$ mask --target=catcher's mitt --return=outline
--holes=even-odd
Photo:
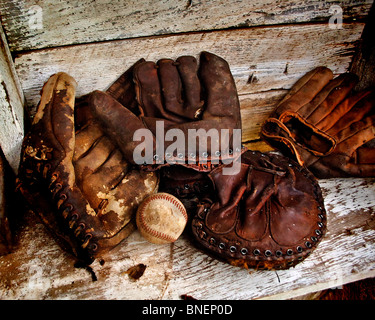
[[[148,195],[156,191],[158,186],[158,175],[153,172],[142,172],[133,167],[124,159],[115,142],[104,133],[100,123],[91,112],[91,96],[81,99],[75,111],[75,80],[65,73],[59,73],[52,76],[43,87],[41,100],[30,131],[25,137],[22,148],[22,158],[17,181],[17,187],[29,202],[31,208],[39,214],[42,220],[63,247],[69,250],[86,263],[91,263],[95,257],[112,248],[129,235],[135,226],[133,216],[140,201]],[[111,109],[124,108],[113,100],[116,105]]]
[[[375,92],[367,91],[356,93],[352,90],[358,80],[356,76],[349,73],[340,75],[334,79],[331,69],[320,67],[308,73],[297,82],[264,124],[261,131],[262,137],[271,145],[284,153],[293,157],[302,165],[306,166],[319,178],[354,176],[368,177],[375,176],[375,147],[370,142],[375,136]]]
[[[208,174],[215,196],[203,198],[192,221],[192,234],[196,242],[207,251],[233,265],[249,268],[266,269],[284,269],[295,265],[308,256],[321,239],[326,229],[326,214],[320,188],[314,176],[306,169],[285,157],[274,154],[264,154],[252,151],[246,151],[241,158],[241,171],[236,175],[223,175],[223,166],[216,168]]]
[[[197,170],[206,171],[211,171],[213,161],[218,164],[227,159],[234,159],[243,152],[241,148],[241,135],[239,130],[235,133],[234,129],[241,129],[240,107],[234,81],[228,63],[223,59],[211,53],[204,52],[200,53],[200,66],[193,56],[181,56],[176,61],[169,59],[162,59],[155,63],[150,61],[140,60],[117,80],[107,91],[112,96],[136,115],[152,133],[156,141],[153,146],[152,159],[148,159],[146,164],[153,164],[155,169],[167,164],[181,164]],[[158,135],[158,123],[162,124],[164,133],[171,129],[178,129],[182,132],[184,149],[182,154],[177,147],[173,149],[176,142]],[[188,134],[194,130],[202,130],[197,134],[200,138],[196,139]],[[217,131],[218,135],[210,135],[211,128]],[[220,130],[225,129],[225,133]],[[215,146],[213,150],[210,146]]]

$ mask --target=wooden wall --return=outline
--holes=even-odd
[[[24,100],[23,91],[21,87],[13,64],[11,56],[4,33],[0,25],[0,144],[1,150],[13,170],[17,172],[20,155],[20,151],[24,133],[23,119],[24,109]]]
[[[165,57],[175,58],[183,54],[198,55],[201,50],[211,51],[225,58],[229,63],[237,85],[240,97],[243,129],[243,142],[252,149],[264,150],[268,148],[259,138],[260,126],[294,82],[306,72],[319,65],[330,67],[336,75],[351,69],[368,79],[370,73],[374,85],[374,45],[372,41],[375,17],[371,19],[372,30],[366,32],[367,45],[362,45],[362,35],[373,0],[224,0],[169,0],[0,0],[1,29],[0,72],[0,144],[13,168],[17,168],[23,132],[23,108],[34,115],[43,83],[55,72],[62,71],[70,73],[78,82],[78,96],[96,89],[105,90],[119,75],[140,58],[155,60]],[[309,259],[290,270],[249,272],[212,259],[196,249],[185,236],[169,246],[152,246],[135,231],[123,244],[112,251],[105,264],[97,260],[92,267],[99,281],[94,282],[86,270],[74,268],[72,260],[49,236],[42,224],[29,215],[16,252],[0,257],[0,299],[179,299],[183,293],[199,299],[248,299],[263,298],[284,299],[374,276],[374,179],[328,179],[320,182],[328,214],[328,231],[326,237]],[[127,278],[128,269],[140,263],[147,265],[146,273],[136,282]],[[343,22],[342,28],[331,28],[329,23],[334,15],[333,6],[342,10]]]
[[[243,141],[250,148],[266,151],[268,147],[258,139],[260,126],[279,100],[298,78],[316,66],[323,65],[331,68],[335,74],[347,71],[359,45],[362,32],[373,0],[359,0],[327,1],[307,0],[299,1],[275,0],[246,1],[240,0],[212,1],[195,0],[169,1],[139,0],[135,1],[47,0],[2,0],[0,4],[1,20],[14,61],[14,65],[25,98],[27,109],[33,114],[39,99],[40,89],[49,76],[58,71],[66,71],[78,81],[78,96],[96,89],[104,90],[122,73],[140,58],[155,60],[165,57],[175,58],[182,54],[197,55],[204,49],[224,57],[229,62],[240,95],[243,129]],[[342,28],[332,28],[331,22],[335,13],[333,5],[342,10],[343,23]]]

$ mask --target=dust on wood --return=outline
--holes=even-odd
[[[21,54],[16,57],[15,64],[25,95],[28,107],[32,115],[40,98],[40,89],[51,74],[61,71],[68,73],[78,81],[77,94],[79,96],[95,90],[104,90],[137,60],[142,57],[154,61],[164,57],[175,58],[182,55],[198,56],[201,51],[210,51],[221,56],[228,61],[240,96],[243,134],[243,141],[246,146],[263,150],[268,149],[265,144],[254,144],[259,138],[260,126],[270,113],[281,96],[304,74],[317,66],[324,65],[331,68],[335,74],[347,72],[352,56],[336,54],[342,51],[343,42],[347,49],[354,49],[364,27],[363,23],[346,24],[343,29],[333,30],[325,23],[321,24],[289,25],[220,31],[134,39],[84,45],[79,45],[46,50],[39,50]],[[287,63],[289,72],[285,73]]]
[[[0,100],[0,146],[4,153],[6,158],[14,172],[18,172],[18,167],[21,150],[21,144],[24,136],[23,119],[23,113],[24,97],[22,92],[8,47],[5,34],[0,26]]]
[[[229,28],[250,27],[266,25],[294,24],[315,21],[327,22],[333,14],[331,10],[332,2],[317,0],[291,1],[281,1],[277,3],[271,0],[249,1],[230,0],[210,1],[157,1],[149,0],[127,1],[103,1],[79,0],[63,1],[45,0],[34,3],[24,0],[2,0],[0,4],[0,10],[2,14],[2,23],[6,31],[10,47],[13,52],[84,43],[90,43],[139,37],[225,29]],[[354,1],[344,0],[339,2],[345,21],[358,21],[364,18],[370,9],[373,0],[360,0]]]
[[[308,258],[290,270],[268,271],[258,271],[241,269],[214,259],[195,247],[191,242],[187,234],[183,234],[173,245],[154,245],[143,239],[137,231],[108,254],[100,258],[90,266],[98,279],[93,282],[90,274],[86,270],[74,268],[75,260],[59,248],[35,217],[27,216],[27,222],[21,232],[19,245],[16,252],[0,257],[0,299],[180,299],[184,295],[200,299],[260,299],[275,298],[286,299],[375,276],[375,229],[373,224],[375,212],[375,179],[349,179],[320,180],[328,216],[327,233],[320,244]],[[147,266],[144,273],[136,281],[124,275],[124,270],[129,270],[140,264]]]

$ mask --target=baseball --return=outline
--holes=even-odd
[[[157,193],[149,196],[139,205],[136,216],[136,224],[142,236],[151,243],[158,244],[164,244],[176,241],[182,233],[186,225],[188,219],[186,209],[179,199],[168,193]]]

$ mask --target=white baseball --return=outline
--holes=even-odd
[[[186,225],[188,219],[186,209],[179,199],[168,193],[157,193],[149,196],[139,205],[136,216],[136,224],[142,236],[151,243],[160,244],[170,243],[176,241],[182,233]]]

